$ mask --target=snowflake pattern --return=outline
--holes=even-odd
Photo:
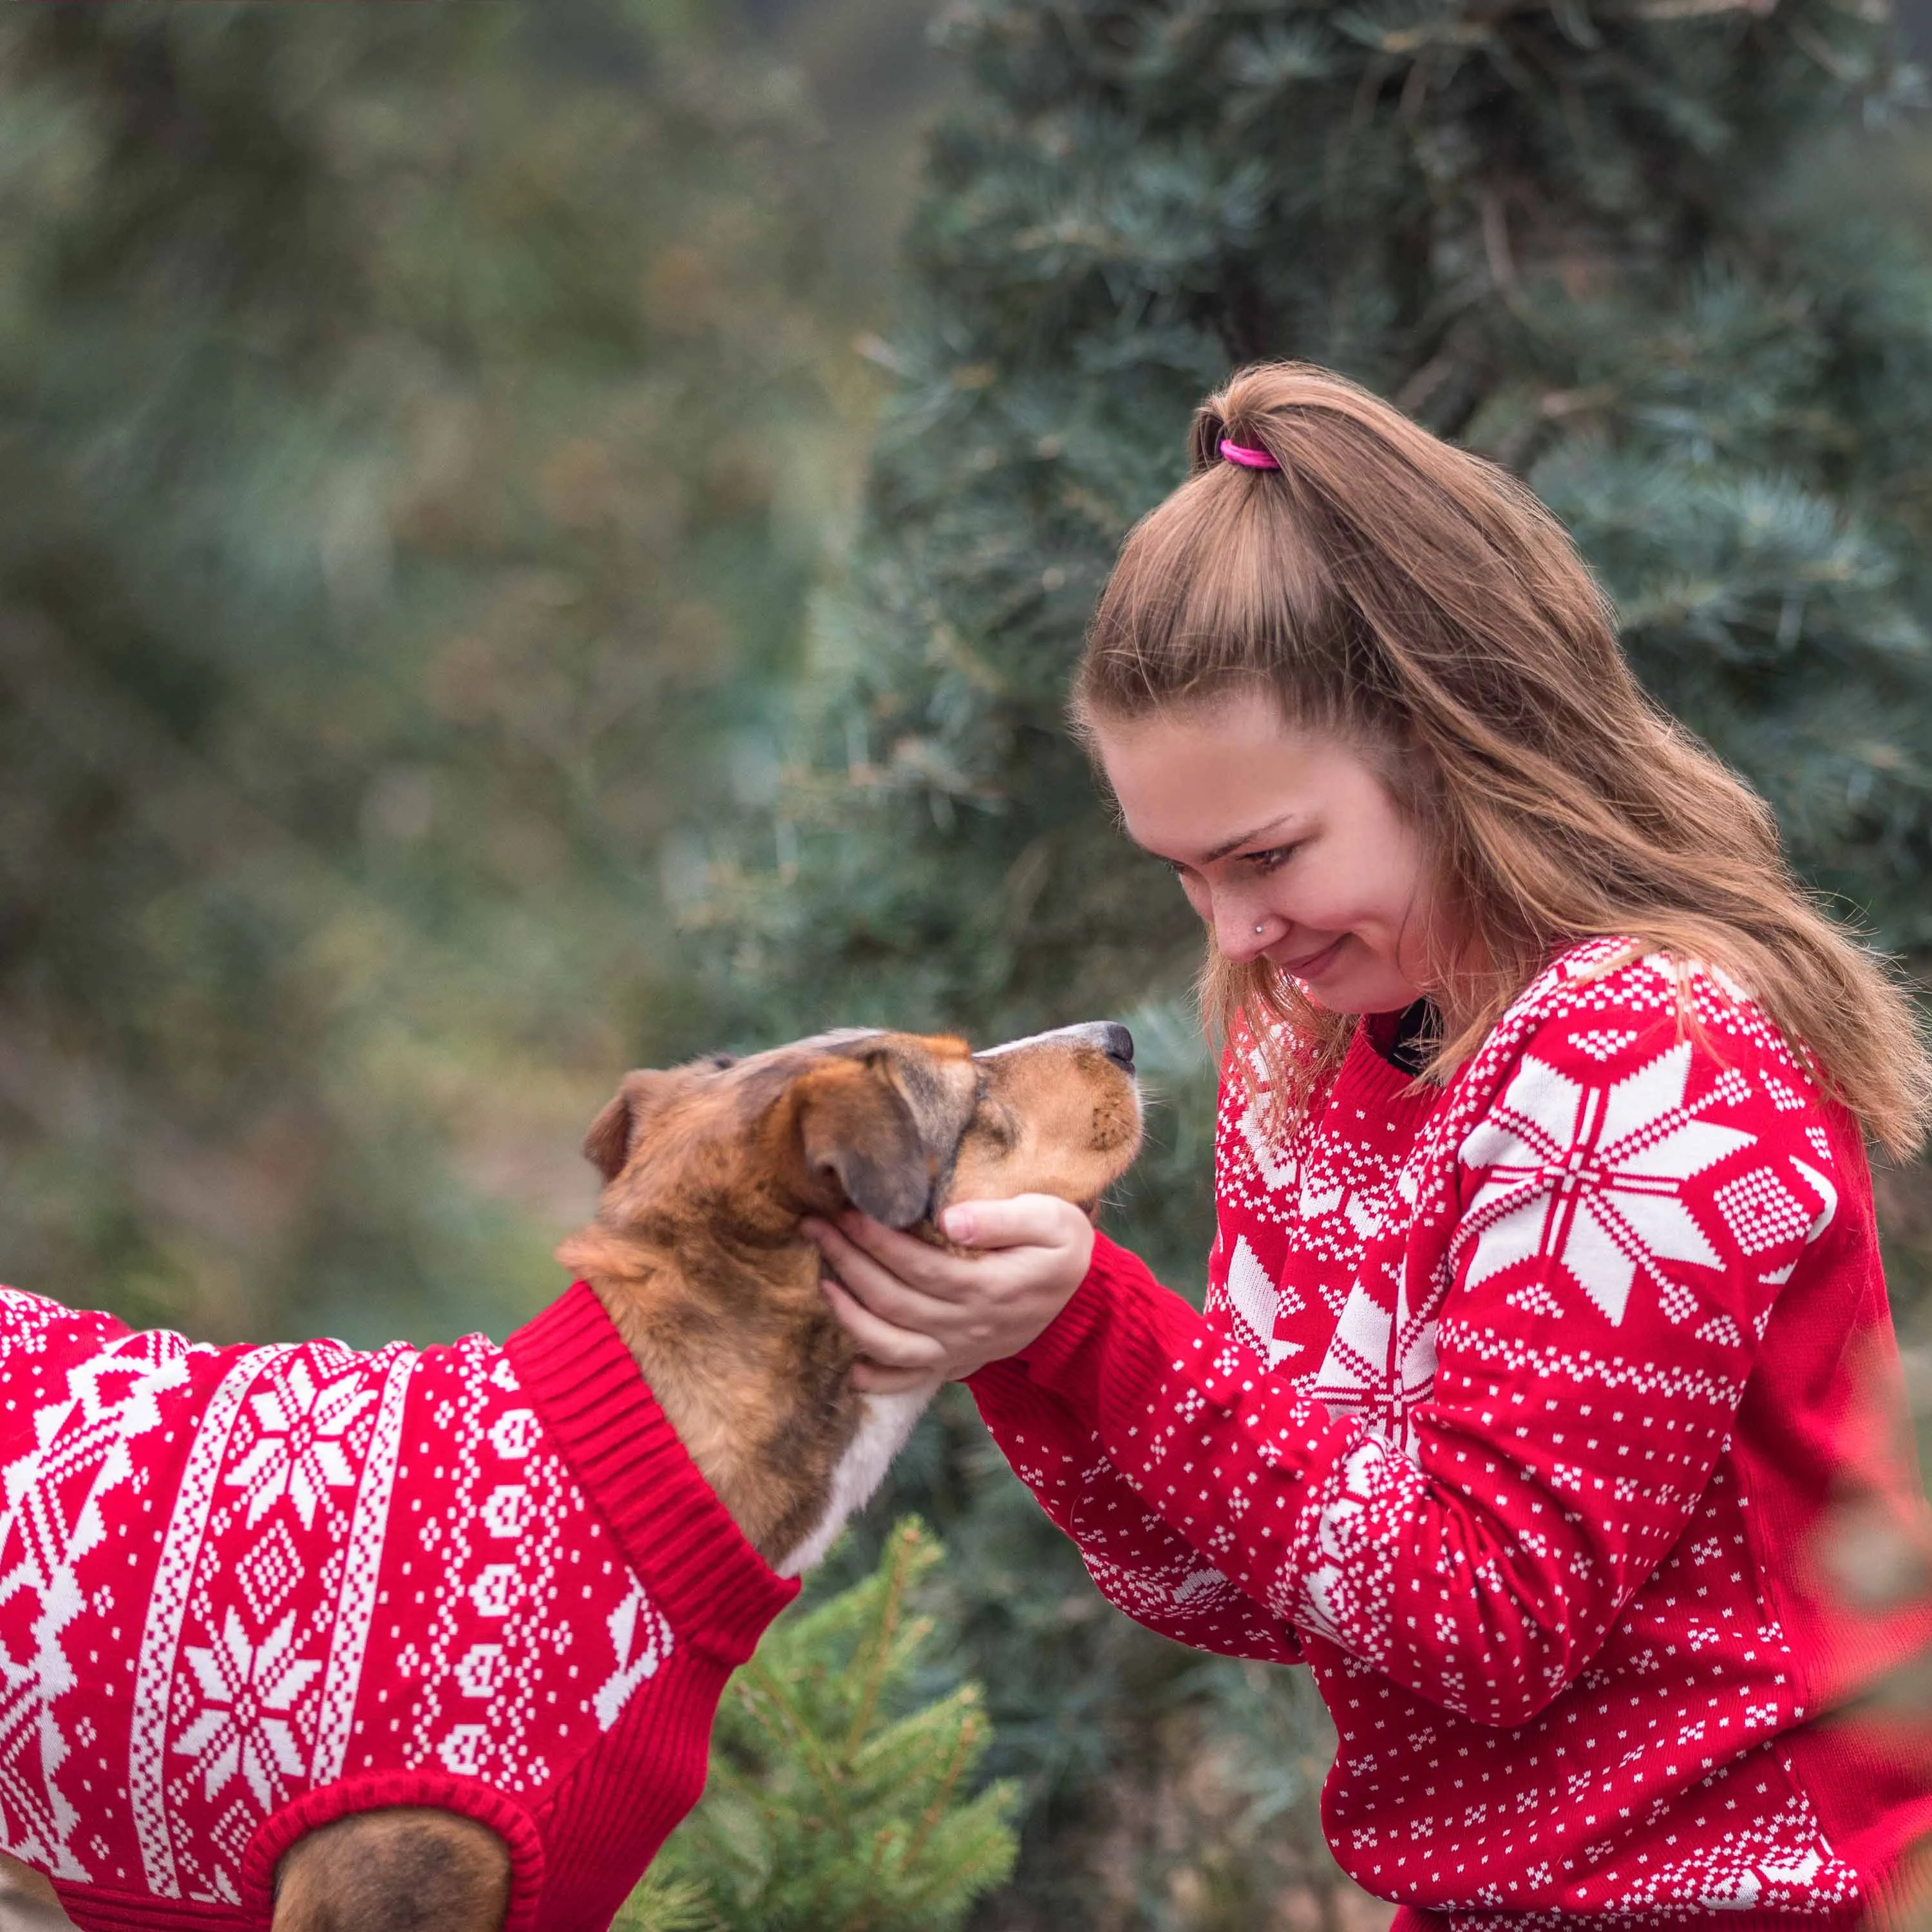
[[[1498,1270],[1532,1258],[1550,1264],[1572,1279],[1613,1326],[1623,1322],[1633,1283],[1640,1272],[1662,1292],[1674,1286],[1668,1262],[1716,1269],[1722,1260],[1683,1198],[1685,1182],[1754,1142],[1752,1134],[1700,1120],[1684,1104],[1692,1047],[1682,1040],[1609,1088],[1585,1084],[1526,1055],[1498,1103],[1462,1145],[1464,1166],[1485,1174],[1452,1246],[1452,1255],[1474,1242],[1464,1280],[1472,1288]]]
[[[376,1392],[354,1373],[342,1376],[318,1390],[308,1361],[298,1354],[287,1364],[285,1376],[269,1378],[270,1385],[248,1400],[260,1431],[244,1456],[224,1476],[224,1484],[244,1487],[248,1496],[247,1522],[252,1528],[281,1497],[287,1496],[304,1528],[313,1528],[317,1504],[326,1491],[352,1484],[356,1474],[344,1448],[342,1437],[364,1407],[376,1400]]]
[[[333,1343],[214,1351],[0,1290],[0,1353],[10,1399],[0,1410],[0,1844],[70,1886],[70,1910],[93,1924],[91,1887],[145,1900],[142,1920],[204,1927],[261,1906],[265,1842],[288,1807],[376,1779],[389,1804],[410,1773],[485,1784],[547,1834],[556,1805],[574,1818],[574,1771],[593,1750],[627,1798],[640,1862],[698,1792],[711,1711],[738,1643],[707,1630],[687,1643],[655,1594],[542,1424],[505,1350],[477,1336],[451,1347],[358,1354]],[[586,1288],[571,1335],[608,1348],[674,1458],[682,1456]],[[770,1613],[791,1594],[738,1539],[708,1557]],[[736,1534],[686,1460],[691,1486],[670,1517],[676,1536]],[[535,1932],[539,1898],[528,1887],[508,1922],[514,1932]],[[640,1714],[669,1676],[676,1722]],[[566,1899],[568,1922],[586,1922],[583,1901]]]
[[[295,1655],[294,1613],[292,1610],[258,1643],[250,1643],[237,1608],[230,1605],[218,1639],[206,1646],[187,1646],[184,1652],[204,1701],[194,1722],[176,1739],[172,1749],[194,1759],[205,1796],[212,1799],[239,1772],[264,1812],[283,1796],[284,1780],[302,1773],[306,1761],[292,1726],[295,1700],[322,1668],[320,1660]]]
[[[1804,1718],[1792,1641],[1772,1618],[1745,1512],[1751,1446],[1737,1418],[1759,1349],[1830,1348],[1814,1387],[1838,1374],[1835,1322],[1767,1328],[1782,1296],[1834,1280],[1859,1294],[1876,1259],[1866,1195],[1857,1228],[1810,1277],[1799,1266],[1843,1222],[1841,1155],[1810,1080],[1761,1012],[1724,980],[1605,940],[1576,948],[1528,989],[1446,1092],[1417,1096],[1361,1042],[1285,1132],[1270,1129],[1249,1041],[1230,1052],[1216,1138],[1217,1227],[1204,1318],[1150,1292],[1131,1258],[1103,1254],[1097,1307],[1136,1302],[1161,1342],[1111,1350],[1096,1327],[1065,1396],[1055,1357],[982,1372],[974,1386],[994,1434],[1116,1604],[1172,1637],[1234,1654],[1310,1662],[1340,1738],[1323,1807],[1341,1862],[1373,1894],[1424,1903],[1468,1932],[1517,1932],[1607,1913],[1642,1925],[1754,1906],[1834,1920],[1863,1896],[1804,1796],[1767,1754]]]

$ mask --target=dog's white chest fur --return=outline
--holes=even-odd
[[[865,1411],[859,1427],[836,1468],[825,1513],[802,1544],[775,1566],[777,1575],[794,1576],[818,1562],[851,1514],[863,1506],[878,1487],[892,1460],[904,1444],[938,1386],[937,1381],[929,1385],[893,1394],[866,1394],[860,1398]]]

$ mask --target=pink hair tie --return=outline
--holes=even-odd
[[[1264,450],[1240,445],[1223,437],[1219,442],[1219,453],[1225,459],[1242,466],[1253,470],[1279,470],[1280,466],[1275,458]]]

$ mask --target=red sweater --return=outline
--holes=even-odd
[[[304,1832],[350,1812],[396,1804],[434,1805],[478,1818],[504,1838],[514,1864],[510,1932],[600,1932],[704,1784],[712,1717],[724,1682],[796,1588],[770,1573],[690,1462],[591,1291],[581,1283],[500,1348],[479,1336],[451,1346],[358,1354],[333,1342],[218,1350],[0,1289],[0,1826],[6,1850],[52,1876],[70,1916],[88,1932],[228,1932],[269,1925],[275,1862]]]
[[[1370,1892],[1444,1916],[1456,1932],[1507,1932],[1562,1912],[1674,1922],[1716,1912],[1752,1928],[1846,1922],[1884,1895],[1903,1846],[1932,1826],[1932,1774],[1912,1741],[1829,1715],[1932,1635],[1924,1609],[1861,1616],[1834,1598],[1819,1564],[1828,1502],[1862,1497],[1916,1522],[1917,1475],[1889,1428],[1904,1413],[1865,1161],[1856,1124],[1817,1094],[1759,1011],[1713,975],[1690,979],[1696,1027],[1682,1029],[1672,972],[1656,959],[1601,969],[1628,949],[1599,941],[1572,950],[1526,992],[1448,1089],[1414,1091],[1359,1030],[1344,1064],[1284,1137],[1226,1068],[1216,1140],[1217,1232],[1204,1316],[1105,1240],[1074,1300],[1030,1349],[973,1378],[982,1412],[1003,1448],[1114,1601],[1148,1626],[1200,1648],[1310,1666],[1340,1732],[1322,1814],[1337,1859]]]

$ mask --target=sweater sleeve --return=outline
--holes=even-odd
[[[1477,1112],[1456,1116],[1435,1200],[1421,1199],[1402,1254],[1352,1292],[1329,1352],[1352,1358],[1376,1400],[1333,1413],[1108,1246],[1064,1314],[1025,1354],[1025,1378],[1091,1434],[1120,1515],[1130,1495],[1280,1622],[1317,1634],[1429,1700],[1494,1726],[1528,1720],[1589,1663],[1622,1605],[1669,1551],[1713,1472],[1778,1290],[1832,1220],[1838,1198],[1824,1108],[1768,1028],[1746,1006],[1730,1027],[1680,1030],[1674,1010],[1634,994],[1620,1007],[1615,975],[1592,1002],[1520,1032],[1513,1051],[1485,1073]],[[1054,1510],[1078,1537],[1078,1504]]]
[[[1176,1528],[1113,1464],[1101,1433],[1069,1403],[1031,1376],[1024,1358],[989,1364],[968,1381],[984,1421],[1007,1460],[1057,1526],[1072,1539],[1102,1594],[1144,1627],[1194,1648],[1231,1656],[1286,1664],[1300,1660],[1300,1641],[1292,1623],[1241,1593],[1207,1546]],[[1144,1294],[1145,1312],[1154,1322],[1178,1310],[1177,1320],[1199,1322],[1187,1304],[1156,1283],[1136,1257],[1099,1237],[1093,1266],[1075,1301],[1105,1307],[1116,1299]],[[1120,1338],[1130,1348],[1136,1346],[1135,1322],[1127,1318]],[[1060,1322],[1080,1319],[1070,1307]]]

